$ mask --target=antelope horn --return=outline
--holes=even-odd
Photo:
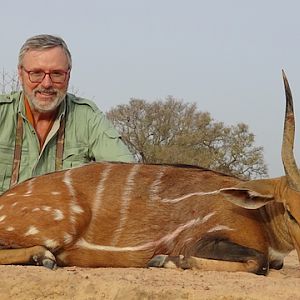
[[[283,138],[281,154],[287,180],[290,187],[300,192],[300,175],[295,159],[293,152],[294,145],[295,127],[295,123],[292,94],[289,85],[287,78],[283,70],[282,69],[282,74],[284,83],[286,99],[286,106],[284,126]]]

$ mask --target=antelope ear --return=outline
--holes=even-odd
[[[236,205],[249,209],[256,209],[261,207],[265,205],[271,201],[274,201],[275,199],[273,194],[266,193],[262,194],[256,191],[252,190],[248,188],[240,187],[234,187],[230,188],[225,188],[220,190],[220,194],[224,196],[227,201],[231,202]]]

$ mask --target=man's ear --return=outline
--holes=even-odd
[[[255,180],[244,182],[234,187],[221,189],[220,192],[225,198],[227,200],[239,206],[249,209],[256,209],[265,205],[271,201],[276,201],[274,200],[281,202],[277,199],[275,199],[275,188],[277,184],[277,179],[262,179],[260,180]]]

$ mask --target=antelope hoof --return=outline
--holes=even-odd
[[[41,266],[41,265],[47,268],[52,270],[56,269],[57,266],[55,257],[54,256],[51,252],[47,250],[42,254],[38,254],[33,256],[32,258],[36,266]]]
[[[47,258],[44,258],[42,261],[42,265],[47,268],[53,270],[54,270],[58,267],[57,266],[56,262],[51,259]]]
[[[148,262],[147,267],[157,267],[159,268],[164,267],[165,262],[168,256],[169,255],[157,255],[155,256]]]
[[[185,269],[190,269],[191,267],[188,258],[187,258],[182,255],[175,256],[163,255],[157,255],[151,259],[148,263],[148,267],[155,267],[172,268],[172,269],[176,268]]]

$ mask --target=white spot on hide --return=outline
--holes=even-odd
[[[84,211],[79,205],[75,204],[74,203],[71,207],[72,212],[77,213],[75,214],[80,214],[84,212]]]
[[[51,207],[47,206],[43,206],[40,208],[44,211],[50,211],[51,209]]]
[[[68,244],[72,242],[73,241],[73,237],[68,233],[64,233],[64,244]]]
[[[58,247],[59,243],[58,245],[58,242],[52,239],[45,239],[44,242],[45,247],[50,249],[54,249],[54,248]]]
[[[62,192],[52,191],[51,194],[54,195],[60,195],[61,193]]]
[[[1,217],[0,215],[0,222],[2,222],[6,217],[6,215],[2,215]]]
[[[54,209],[53,213],[54,217],[54,220],[59,221],[64,219],[64,215],[62,211],[58,209]]]
[[[16,195],[15,191],[14,193],[10,193],[6,195],[7,197],[14,196]]]
[[[35,226],[30,226],[25,234],[25,236],[34,235],[40,232],[39,231]]]

